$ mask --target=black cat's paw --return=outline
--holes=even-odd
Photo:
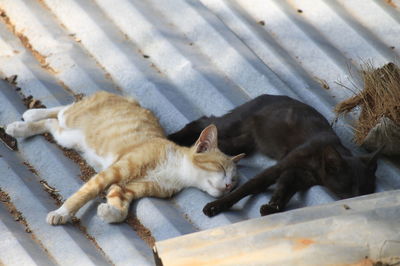
[[[260,207],[260,214],[263,216],[280,212],[281,211],[278,205],[272,204],[265,204]]]
[[[207,204],[205,206],[203,209],[203,213],[209,217],[212,217],[228,209],[230,207],[228,206],[222,202],[217,200],[218,201],[214,201]]]

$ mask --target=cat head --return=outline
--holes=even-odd
[[[375,183],[376,179],[375,172],[377,168],[377,157],[381,149],[378,150],[370,154],[362,156],[342,156],[331,146],[326,146],[323,152],[323,169],[324,173],[322,176],[322,183],[341,198],[347,198],[362,195],[373,193],[375,190]]]
[[[238,181],[236,169],[236,163],[246,155],[243,153],[232,157],[224,154],[218,149],[217,138],[217,129],[215,125],[210,125],[201,132],[200,136],[193,146],[190,149],[190,160],[195,170],[193,173],[195,181],[195,186],[214,197],[219,197],[232,190]]]

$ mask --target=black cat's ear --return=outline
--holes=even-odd
[[[231,160],[235,163],[239,162],[242,158],[246,156],[246,154],[244,153],[242,153],[237,155],[232,157],[231,156]]]
[[[323,158],[325,165],[325,170],[329,173],[337,173],[341,167],[343,162],[343,160],[341,156],[334,147],[330,146],[326,146],[323,151]]]
[[[368,166],[375,165],[377,161],[378,157],[383,149],[385,148],[385,144],[378,148],[378,149],[373,152],[369,154],[360,156],[360,159]]]
[[[202,131],[199,137],[194,146],[196,153],[202,153],[207,152],[213,149],[217,148],[218,144],[217,143],[218,138],[217,129],[215,125],[211,124]]]

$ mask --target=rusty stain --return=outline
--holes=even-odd
[[[75,217],[73,217],[72,220],[72,224],[76,227],[84,234],[87,239],[93,243],[93,244],[100,252],[106,259],[111,265],[114,265],[110,259],[98,244],[94,237],[90,235],[87,231],[86,227],[81,224],[79,219]]]
[[[158,72],[156,73],[160,73],[158,74],[162,75],[162,73],[160,69],[153,63],[151,63],[150,66]]]
[[[6,25],[20,40],[23,46],[32,53],[33,56],[37,59],[43,69],[47,70],[53,74],[57,74],[58,72],[47,63],[46,58],[46,57],[36,50],[33,47],[29,41],[29,38],[20,32],[17,31],[15,26],[11,21],[4,10],[0,8],[0,16],[3,21]]]
[[[18,222],[25,227],[25,232],[29,234],[32,239],[47,253],[50,258],[54,260],[47,249],[45,247],[41,242],[35,235],[30,228],[27,222],[23,216],[21,212],[20,213],[11,201],[10,196],[4,191],[0,189],[0,204],[3,203],[6,207],[10,214],[13,216],[14,220]]]
[[[269,250],[261,249],[255,249],[244,251],[237,252],[226,257],[223,253],[221,255],[217,255],[206,256],[202,255],[198,256],[197,255],[184,257],[185,256],[179,257],[168,256],[161,254],[159,249],[158,254],[165,265],[185,266],[188,265],[192,266],[213,265],[247,265],[251,264],[258,265],[265,265],[266,256],[268,256],[268,259],[276,262],[280,260],[280,258],[289,256],[290,254],[282,249],[281,247],[277,246]]]
[[[294,245],[293,250],[298,251],[296,250],[301,250],[307,248],[311,245],[315,243],[315,241],[310,239],[305,238],[301,238],[299,239],[295,239],[295,241]]]
[[[393,0],[385,0],[386,3],[392,7],[395,8],[397,7],[395,3],[394,4]]]
[[[137,233],[142,240],[144,240],[147,245],[151,248],[153,248],[155,244],[155,240],[153,236],[151,235],[151,231],[147,228],[139,221],[137,217],[134,217],[130,215],[129,214],[125,222]]]
[[[59,80],[58,79],[58,83],[62,86],[64,90],[71,94],[75,99],[76,102],[82,100],[82,98],[86,95],[83,93],[76,93],[67,86],[63,81]]]

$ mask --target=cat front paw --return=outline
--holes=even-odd
[[[103,220],[108,223],[118,223],[124,221],[127,215],[127,211],[126,213],[109,204],[105,203],[101,203],[98,207],[97,212],[98,216],[100,216],[102,220]]]
[[[212,217],[230,208],[230,205],[226,204],[223,201],[217,200],[204,205],[206,206],[203,209],[203,213],[209,217]]]
[[[5,130],[7,134],[13,137],[24,137],[29,134],[27,134],[29,130],[29,125],[25,122],[19,121],[17,121],[7,125],[6,130]]]
[[[61,206],[60,208],[54,211],[48,213],[46,220],[48,224],[54,225],[58,225],[67,223],[70,220],[71,216],[67,209],[65,207]]]
[[[265,204],[260,207],[260,214],[263,216],[280,212],[281,211],[278,205],[274,204]]]

